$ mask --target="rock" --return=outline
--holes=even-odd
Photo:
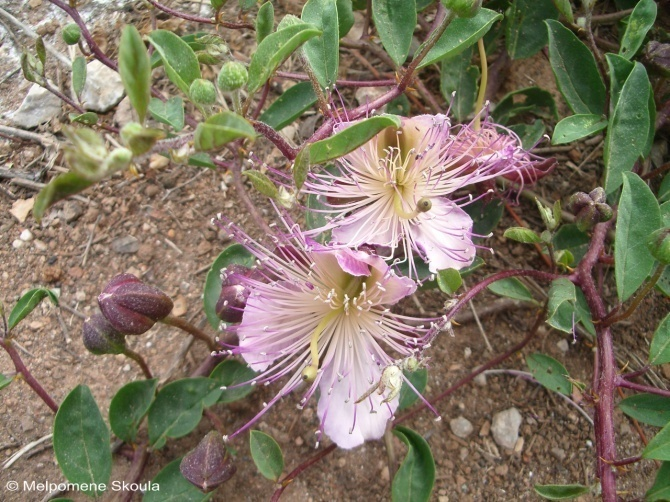
[[[74,297],[76,301],[81,303],[82,302],[86,301],[86,299],[87,297],[85,292],[81,290],[77,290],[79,291],[76,291]]]
[[[150,184],[145,187],[144,192],[147,197],[153,197],[159,193],[161,189],[157,186],[152,184]]]
[[[61,103],[60,99],[45,89],[34,83],[19,108],[8,117],[14,125],[27,129],[33,128],[43,123],[47,122],[61,113]]]
[[[136,121],[136,120],[132,106],[128,97],[125,97],[119,104],[114,114],[113,119],[119,128],[121,128],[130,122]]]
[[[75,201],[65,201],[62,212],[63,218],[67,224],[77,220],[83,213],[82,205]]]
[[[569,349],[569,345],[567,340],[563,339],[562,339],[556,344],[560,351],[566,354]]]
[[[519,429],[522,422],[522,418],[521,414],[517,409],[513,407],[498,413],[493,416],[491,431],[494,439],[497,444],[502,447],[510,450],[514,448],[519,437]]]
[[[20,240],[24,242],[28,242],[32,240],[33,236],[32,232],[28,229],[24,229],[21,233],[19,237]]]
[[[40,240],[35,240],[33,244],[34,244],[36,250],[43,252],[47,250],[48,248],[47,244]]]
[[[459,418],[452,419],[449,424],[452,432],[458,437],[464,439],[468,437],[473,431],[473,426],[470,421],[463,417],[457,417]]]
[[[111,242],[111,246],[112,250],[120,254],[131,254],[136,253],[139,249],[140,245],[139,241],[136,237],[129,235],[120,237]]]
[[[12,209],[8,212],[13,216],[21,223],[25,221],[28,215],[33,208],[35,200],[36,198],[32,197],[28,199],[22,199],[16,200],[12,205]]]
[[[19,249],[23,247],[25,243],[25,242],[19,239],[15,239],[12,243],[12,247],[15,249]]]
[[[487,378],[485,373],[481,373],[476,376],[473,380],[477,385],[481,387],[485,387],[487,384]]]
[[[566,453],[564,449],[557,447],[555,447],[551,449],[551,454],[558,460],[562,462],[566,457]]]
[[[105,113],[120,102],[124,93],[123,85],[119,74],[109,68],[98,61],[94,60],[87,64],[87,74],[86,83],[81,97],[84,108],[90,111],[100,112]]]

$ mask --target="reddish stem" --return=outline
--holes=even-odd
[[[661,396],[670,398],[670,391],[661,389],[654,387],[642,384],[638,384],[625,379],[620,376],[615,379],[615,385],[619,387],[626,388],[640,392],[655,394]]]
[[[58,410],[58,406],[48,393],[32,375],[23,362],[20,356],[11,344],[11,340],[5,339],[0,339],[0,345],[10,356],[17,372],[21,374],[26,382],[33,390],[51,409],[55,414]]]
[[[212,24],[220,25],[226,28],[235,29],[243,29],[243,28],[255,30],[254,25],[249,23],[235,23],[223,21],[219,19],[218,21],[214,18],[206,18],[190,14],[176,10],[159,3],[155,0],[146,0],[152,5],[158,9],[173,16],[197,23]]]
[[[300,150],[290,146],[286,140],[276,131],[271,127],[264,123],[259,121],[251,121],[253,126],[256,131],[264,136],[273,143],[288,160],[294,160]]]
[[[393,79],[379,80],[369,80],[361,81],[340,79],[335,82],[338,87],[388,87],[395,86],[397,82]],[[279,71],[275,73],[277,77],[290,79],[300,81],[309,81],[309,76],[302,73],[298,73]]]
[[[301,473],[310,467],[310,466],[319,461],[337,448],[337,444],[332,444],[310,459],[300,465],[290,473],[281,481],[280,486],[274,493],[271,499],[271,502],[277,502],[280,498],[285,488]]]
[[[136,446],[133,456],[131,465],[126,476],[126,481],[128,485],[130,485],[138,483],[141,477],[148,459],[149,455],[146,444],[141,444]],[[135,490],[124,491],[124,490],[119,493],[119,498],[124,502],[130,502],[136,492]]]

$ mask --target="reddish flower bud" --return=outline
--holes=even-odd
[[[83,328],[83,343],[87,350],[96,355],[111,354],[119,354],[124,352],[126,348],[125,335],[116,330],[102,314],[96,314],[85,320]]]
[[[243,316],[243,311],[245,307],[249,292],[243,285],[239,285],[223,286],[219,299],[216,305],[216,313],[219,319],[228,323],[237,323],[241,321]]]
[[[180,464],[180,470],[185,479],[206,493],[213,490],[231,478],[236,471],[236,467],[227,453],[222,436],[214,431],[210,431],[200,442],[196,448],[185,455]]]
[[[157,321],[166,317],[171,311],[173,307],[173,302],[167,295],[158,289],[146,284],[131,274],[122,274],[113,278],[98,297],[98,303],[103,314],[114,328],[127,335],[139,335],[149,330]]]

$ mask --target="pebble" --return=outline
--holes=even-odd
[[[48,248],[47,244],[40,240],[35,240],[33,244],[37,250],[43,252],[47,250]]]
[[[149,183],[144,190],[145,195],[148,197],[153,197],[159,193],[161,189],[156,185],[150,184]]]
[[[304,439],[303,441],[302,437],[298,436],[295,440],[295,441],[296,446],[302,446],[304,443]]]
[[[122,370],[125,372],[126,372],[130,371],[131,367],[130,364],[127,364],[123,366]]]
[[[484,437],[488,436],[490,432],[491,424],[487,419],[482,426],[479,432],[479,437]]]
[[[14,125],[27,129],[33,128],[43,123],[47,122],[61,113],[61,103],[60,99],[45,89],[34,83],[19,108],[8,117]]]
[[[105,113],[120,102],[124,94],[124,88],[119,74],[96,60],[94,60],[87,64],[87,72],[86,83],[81,97],[84,106],[87,110],[92,111]]]
[[[555,447],[551,449],[551,454],[558,460],[562,462],[566,457],[566,453],[564,449],[557,447]]]
[[[451,420],[449,424],[452,432],[458,437],[464,439],[468,437],[473,431],[473,426],[470,421],[463,417],[458,417]]]
[[[387,465],[382,468],[381,475],[381,479],[384,483],[388,483],[390,480],[390,473],[388,465]]]
[[[112,250],[120,254],[131,254],[135,253],[139,250],[140,246],[139,240],[136,237],[129,235],[120,237],[111,242],[111,246]]]
[[[519,429],[522,422],[522,414],[515,408],[513,407],[495,414],[492,422],[491,431],[494,439],[497,444],[502,447],[510,450],[514,448],[519,437]]]
[[[564,353],[567,353],[569,349],[569,345],[567,340],[566,339],[562,339],[556,344],[560,351]]]
[[[25,243],[21,240],[19,239],[15,239],[12,243],[12,247],[16,249],[19,249],[23,247]]]
[[[28,229],[24,229],[21,233],[19,237],[20,241],[28,242],[32,240],[33,236],[32,232]]]
[[[87,296],[85,292],[81,290],[77,290],[74,296],[76,301],[79,302],[83,302],[86,300]]]
[[[64,204],[62,212],[63,218],[67,224],[77,220],[82,216],[83,212],[82,205],[75,201],[68,201]]]
[[[487,379],[486,374],[482,373],[481,373],[474,377],[473,382],[474,380],[475,384],[481,387],[485,387],[487,384]]]

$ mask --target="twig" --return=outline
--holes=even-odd
[[[10,180],[10,184],[11,184],[39,191],[47,185],[47,184],[23,179],[15,179]],[[70,198],[84,203],[92,206],[97,207],[97,203],[85,197],[78,195],[71,195]]]
[[[166,194],[162,197],[161,201],[163,201],[170,197],[172,193],[188,185],[196,180],[206,172],[206,170],[201,170],[194,176],[190,179],[170,189],[166,190]]]
[[[3,470],[8,469],[12,465],[22,456],[27,452],[46,441],[53,438],[53,434],[48,434],[39,439],[29,443],[25,446],[15,453],[8,459],[3,463]]]
[[[56,138],[49,134],[39,134],[8,126],[0,125],[0,133],[6,135],[38,143],[45,147],[58,146],[59,142]]]
[[[182,255],[183,253],[183,251],[172,241],[169,238],[165,237],[163,239],[165,243],[169,246],[179,254]]]
[[[20,21],[8,12],[2,8],[0,8],[0,15],[19,28],[28,36],[33,39],[39,38],[40,36],[28,26]],[[51,44],[45,41],[44,43],[46,50],[59,60],[64,65],[69,69],[71,66],[71,62],[67,57],[63,55]]]
[[[487,336],[473,303],[471,299],[468,303],[473,315],[473,317],[484,340],[487,348],[490,352],[493,352],[493,348],[490,343]]]
[[[84,314],[80,312],[73,308],[62,303],[59,305],[61,309],[66,311],[78,317],[83,320],[87,319],[89,317]]]
[[[98,215],[94,223],[90,233],[82,259],[81,266],[85,267],[89,251],[91,247],[96,228],[102,216],[103,215]]]

